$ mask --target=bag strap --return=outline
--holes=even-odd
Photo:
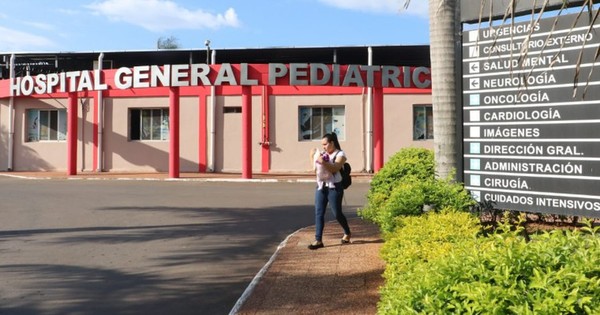
[[[335,164],[336,158],[338,154],[341,150],[339,150],[334,154],[333,161]],[[338,172],[341,172],[341,170],[344,166],[342,164],[342,166]]]

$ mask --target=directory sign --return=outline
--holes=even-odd
[[[491,201],[499,209],[594,217],[600,217],[600,87],[600,60],[597,56],[600,44],[600,25],[590,25],[587,15],[577,16],[573,14],[522,23],[506,24],[463,32],[462,52],[463,94],[464,174],[465,186],[478,201]]]

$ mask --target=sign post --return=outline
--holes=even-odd
[[[538,23],[525,22],[467,31],[463,33],[462,63],[463,79],[463,104],[464,180],[467,188],[477,200],[494,202],[495,208],[578,216],[600,217],[600,88],[600,71],[596,53],[600,44],[599,25],[593,25],[591,32],[587,16],[581,16],[575,25],[576,14],[541,19]]]

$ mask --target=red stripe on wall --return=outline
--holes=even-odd
[[[77,175],[77,157],[78,123],[77,119],[78,113],[78,108],[77,104],[78,100],[76,93],[69,93],[67,108],[67,175]]]
[[[93,136],[92,151],[93,149],[92,156],[93,154],[92,161],[92,168],[95,172],[98,168],[98,143],[99,145],[98,138],[99,123],[98,110],[99,104],[98,93],[95,93],[93,100]]]
[[[198,162],[199,160],[198,171],[201,173],[205,173],[207,168],[207,135],[208,131],[207,125],[208,117],[207,113],[208,101],[208,95],[206,91],[202,91],[199,96],[199,105],[198,136],[199,136],[198,143],[199,155]]]
[[[169,163],[169,178],[180,178],[180,153],[179,149],[180,141],[180,108],[179,89],[176,87],[171,87],[169,94],[169,138],[170,142]]]
[[[243,87],[241,95],[242,99],[242,178],[247,179],[252,179],[252,95],[250,87]]]
[[[270,166],[270,109],[269,107],[270,87],[264,85],[262,96],[262,114],[261,121],[262,125],[261,154],[262,158],[261,161],[261,172],[265,173],[269,172]]]

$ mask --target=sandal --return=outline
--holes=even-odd
[[[313,250],[315,250],[319,248],[323,248],[324,246],[324,244],[320,241],[314,241],[314,242],[309,245],[308,244],[308,249]]]
[[[347,234],[344,234],[344,235],[341,240],[341,244],[349,244],[350,242],[350,240],[351,236]]]

